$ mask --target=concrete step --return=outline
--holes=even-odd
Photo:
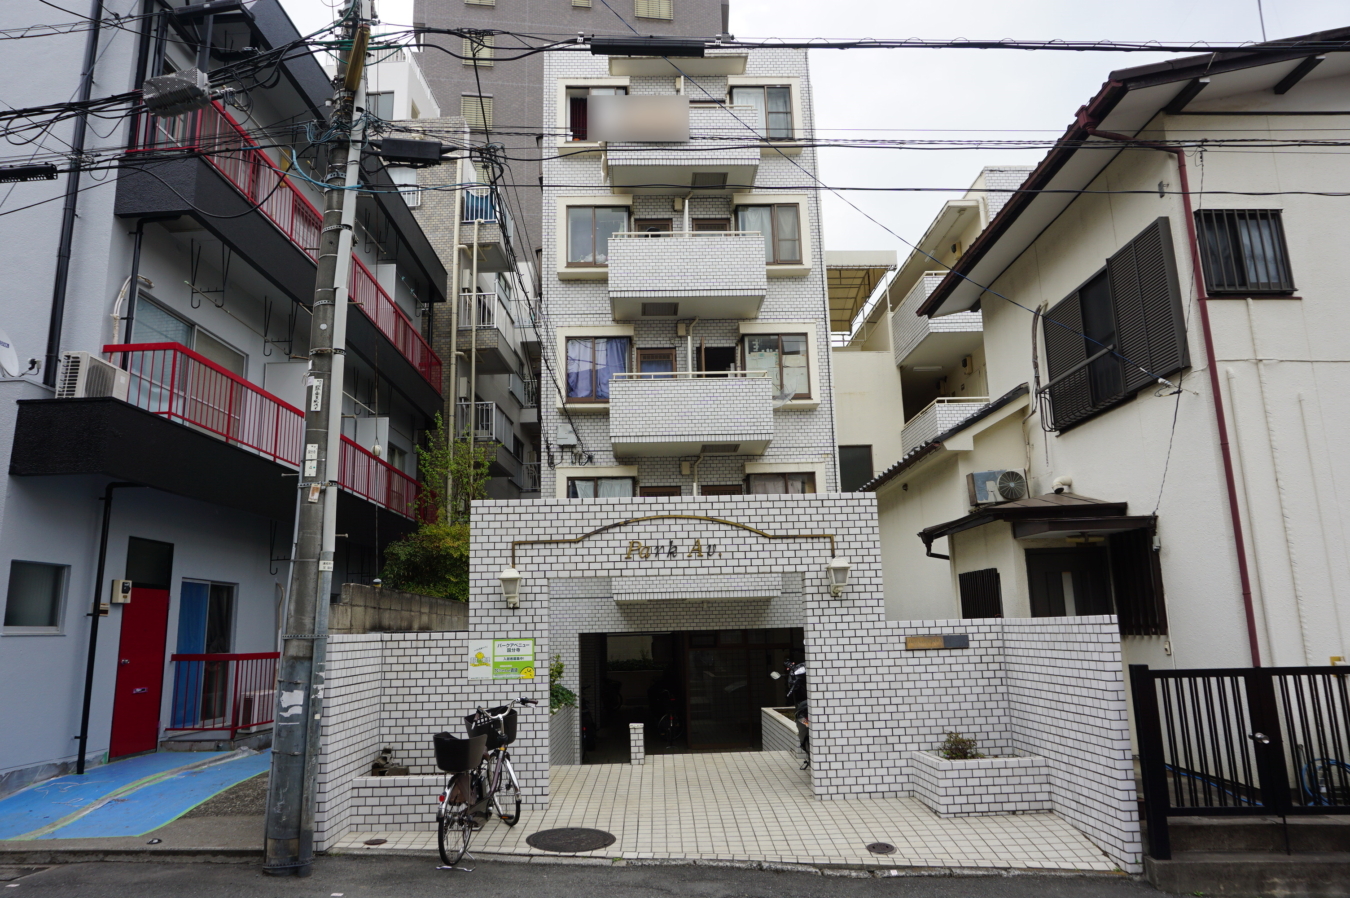
[[[1350,816],[1293,816],[1283,819],[1276,817],[1175,817],[1169,819],[1169,833],[1173,853],[1238,851],[1243,852],[1350,852]]]
[[[1350,852],[1304,852],[1292,854],[1278,854],[1270,852],[1185,852],[1175,854],[1170,861],[1145,857],[1145,874],[1151,885],[1163,892],[1186,895],[1220,896],[1224,898],[1266,898],[1273,895],[1282,898],[1347,898],[1350,894]]]

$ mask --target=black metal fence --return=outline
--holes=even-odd
[[[1350,669],[1330,667],[1189,670],[1150,670],[1147,665],[1130,665],[1130,671],[1150,852],[1157,859],[1171,858],[1168,816],[1350,814]]]

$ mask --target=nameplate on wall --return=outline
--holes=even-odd
[[[942,635],[920,636],[906,636],[905,649],[910,650],[961,649],[969,648],[969,637],[965,634],[946,634]]]

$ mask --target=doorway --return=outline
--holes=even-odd
[[[126,576],[133,584],[129,603],[121,606],[121,625],[113,705],[109,757],[113,758],[153,751],[157,748],[163,686],[170,584],[172,573],[173,544],[131,537],[128,544]]]
[[[1109,578],[1110,571],[1106,547],[1084,547],[1069,549],[1026,549],[1026,557],[1031,613],[1033,617],[1078,616],[1109,614],[1113,611]]]

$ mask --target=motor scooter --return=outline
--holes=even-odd
[[[799,745],[806,755],[801,769],[808,769],[810,765],[809,733],[810,721],[807,682],[807,667],[805,663],[787,660],[784,667],[787,678],[786,699],[790,704],[795,702],[794,717],[799,738]],[[784,675],[774,671],[769,674],[775,681]]]

